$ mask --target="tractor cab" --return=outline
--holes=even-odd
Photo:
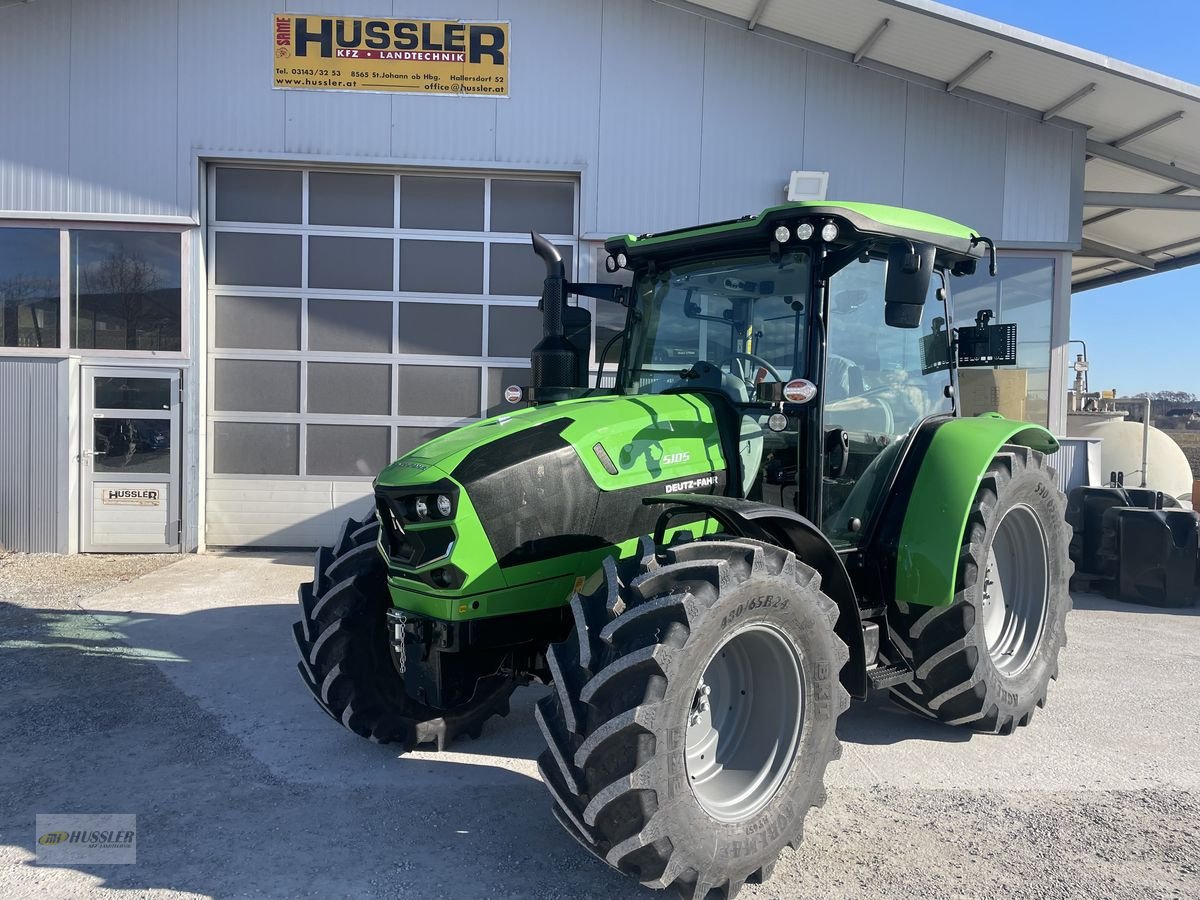
[[[613,391],[626,396],[679,393],[707,394],[721,412],[727,457],[736,463],[727,480],[729,494],[794,510],[820,525],[834,543],[846,549],[861,542],[904,440],[919,422],[933,415],[954,415],[955,332],[949,293],[951,276],[971,273],[991,242],[946,219],[889,207],[861,204],[798,203],[716,225],[657,234],[616,237],[607,243],[609,271],[630,270],[633,285],[620,291],[581,284],[568,289],[621,302],[628,307],[625,340]]]

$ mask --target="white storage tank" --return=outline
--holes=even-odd
[[[1112,471],[1123,472],[1125,484],[1134,488],[1142,485],[1144,427],[1141,423],[1127,422],[1120,413],[1069,413],[1066,434],[1071,437],[1101,438],[1101,475],[1106,481]],[[1151,426],[1146,444],[1147,460],[1145,486],[1176,498],[1191,498],[1193,478],[1190,465],[1182,449],[1164,432]]]

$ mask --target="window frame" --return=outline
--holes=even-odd
[[[74,356],[89,360],[93,359],[136,360],[143,364],[151,359],[185,362],[191,358],[190,348],[193,337],[191,318],[193,306],[191,273],[193,269],[196,249],[194,242],[195,227],[186,225],[112,221],[76,221],[67,217],[50,219],[28,219],[0,217],[0,230],[12,228],[28,228],[59,231],[59,344],[55,347],[0,347],[0,356],[17,356],[51,358]],[[71,319],[73,308],[71,273],[71,231],[99,231],[175,233],[180,236],[180,351],[127,350],[72,347],[71,342]]]

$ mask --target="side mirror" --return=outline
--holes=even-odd
[[[904,328],[918,328],[921,323],[923,309],[930,285],[937,248],[931,244],[900,241],[889,246],[885,292],[885,321],[888,326]]]

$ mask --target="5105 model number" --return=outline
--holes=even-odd
[[[749,612],[760,609],[773,609],[782,610],[787,608],[790,598],[767,594],[760,596],[739,604],[722,618],[721,627],[724,628],[737,621],[740,617]]]

